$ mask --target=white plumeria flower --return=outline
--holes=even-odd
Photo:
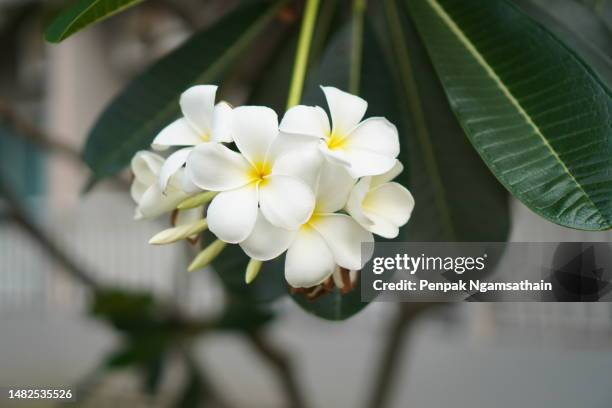
[[[361,98],[342,91],[333,87],[321,87],[325,95],[330,111],[333,126],[330,128],[330,122],[326,113],[322,108],[302,105],[296,106],[287,111],[280,125],[281,133],[307,135],[320,140],[319,147],[326,157],[333,161],[346,166],[353,178],[382,174],[392,168],[400,151],[398,133],[396,127],[383,117],[374,117],[361,121],[367,109],[367,102]]]
[[[394,167],[389,171],[381,175],[373,177],[365,177],[358,181],[352,190],[346,205],[347,212],[361,225],[370,232],[389,239],[397,237],[400,227],[407,223],[414,208],[415,202],[410,192],[403,186],[395,182],[389,182],[403,171],[403,166],[398,160]]]
[[[196,147],[187,160],[186,173],[193,183],[201,189],[220,192],[212,201],[207,211],[208,228],[220,239],[228,243],[239,243],[250,235],[256,223],[259,210],[267,222],[283,228],[294,229],[309,219],[314,207],[314,195],[309,185],[295,175],[303,174],[305,179],[309,178],[308,173],[314,173],[318,165],[312,155],[306,154],[301,155],[291,151],[286,152],[278,131],[278,121],[276,113],[270,108],[255,106],[244,106],[233,109],[232,120],[232,134],[239,152],[233,151],[221,144],[203,144]]]
[[[373,236],[348,215],[336,213],[344,207],[354,182],[344,167],[330,163],[324,163],[316,190],[316,206],[312,215],[297,231],[290,231],[273,226],[259,213],[253,231],[247,239],[240,244],[245,253],[254,259],[263,261],[273,259],[287,251],[285,262],[285,278],[292,287],[312,287],[326,280],[337,270],[337,266],[351,270],[359,270],[367,260],[361,257],[361,243],[373,243]]]
[[[168,180],[184,165],[193,147],[203,143],[218,142],[231,142],[231,115],[232,109],[229,104],[222,102],[215,105],[217,86],[209,85],[199,85],[190,88],[181,95],[179,102],[183,116],[166,127],[157,135],[152,144],[154,150],[165,150],[172,146],[190,146],[175,152],[169,156],[161,170],[159,181],[161,190],[165,190],[168,184]],[[184,190],[191,192],[198,191],[186,180]]]
[[[131,162],[131,168],[134,175],[134,179],[131,188],[131,196],[138,205],[135,214],[136,219],[155,217],[175,209],[177,205],[188,197],[186,193],[182,191],[180,178],[184,176],[181,171],[170,178],[165,192],[162,191],[158,183],[159,175],[164,164],[164,158],[154,153],[146,151],[140,151],[136,153]]]

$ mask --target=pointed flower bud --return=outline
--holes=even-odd
[[[227,244],[220,240],[216,240],[209,245],[197,255],[189,266],[187,271],[191,272],[205,267],[208,265],[220,254]]]
[[[149,243],[154,245],[169,244],[184,239],[186,239],[201,232],[206,230],[208,225],[206,219],[201,219],[196,222],[167,229],[160,232],[150,239]]]
[[[246,270],[245,277],[245,281],[248,285],[249,284],[256,278],[260,271],[262,267],[262,261],[257,260],[255,259],[251,259],[248,264]]]
[[[188,198],[180,203],[177,208],[182,210],[194,208],[204,205],[210,202],[219,192],[206,191],[198,194],[194,196]]]

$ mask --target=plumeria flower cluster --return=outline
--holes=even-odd
[[[414,199],[407,189],[392,180],[404,170],[397,158],[400,148],[397,128],[383,117],[374,117],[363,120],[368,103],[361,98],[332,87],[323,87],[331,118],[321,107],[299,105],[288,110],[280,122],[272,109],[261,106],[232,107],[224,102],[215,103],[217,87],[210,85],[190,87],[180,98],[181,117],[162,130],[152,143],[153,150],[161,151],[173,147],[178,149],[165,158],[155,152],[139,151],[132,160],[133,181],[131,193],[137,204],[136,219],[149,218],[171,212],[174,226],[155,235],[150,242],[154,244],[166,244],[184,239],[196,240],[206,228],[218,238],[198,254],[189,267],[190,271],[205,267],[229,244],[238,244],[251,259],[245,273],[245,282],[250,283],[259,273],[262,263],[285,254],[285,278],[293,288],[313,288],[325,283],[345,289],[353,283],[356,273],[369,260],[362,254],[361,245],[374,241],[373,234],[386,238],[396,238],[401,226],[408,222],[414,207]]]

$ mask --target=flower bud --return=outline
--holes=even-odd
[[[208,225],[206,219],[202,219],[190,224],[182,225],[164,230],[158,233],[148,241],[151,244],[159,245],[162,244],[169,244],[184,239],[186,239],[207,229]]]
[[[219,255],[227,244],[220,240],[216,240],[208,246],[197,255],[189,266],[188,269],[189,272],[206,267],[208,265]]]

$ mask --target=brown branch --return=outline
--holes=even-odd
[[[289,406],[293,408],[304,408],[307,406],[300,390],[299,386],[288,357],[282,352],[269,343],[261,333],[257,332],[248,332],[246,336],[253,346],[268,362],[276,370],[278,379],[287,394],[288,402]]]
[[[387,342],[384,347],[376,375],[372,392],[367,407],[372,408],[382,408],[389,405],[390,392],[392,388],[392,383],[398,368],[398,362],[402,362],[402,356],[406,348],[406,340],[409,333],[408,329],[418,315],[425,310],[437,304],[435,303],[404,303],[400,305],[400,310],[398,315],[392,323],[386,336]]]
[[[23,209],[23,207],[17,195],[0,174],[0,199],[3,199],[7,202],[12,219],[25,231],[29,234],[32,239],[37,242],[48,255],[59,263],[70,276],[87,286],[95,289],[99,287],[95,279],[62,250],[38,225],[31,221]]]

